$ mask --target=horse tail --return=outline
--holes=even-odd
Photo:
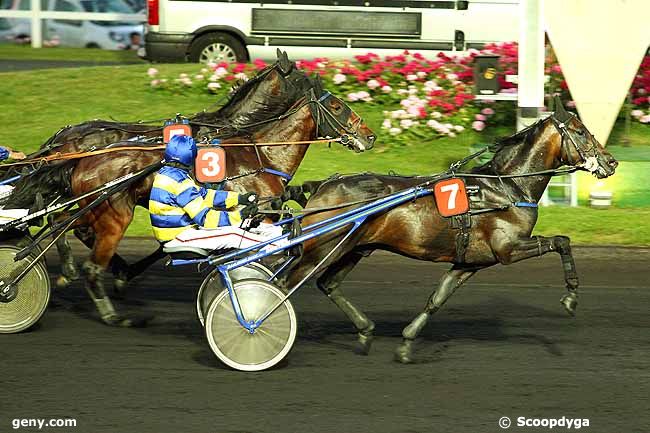
[[[0,201],[0,205],[9,209],[22,208],[29,208],[33,207],[36,197],[41,196],[46,203],[50,203],[59,197],[69,197],[72,192],[71,181],[72,173],[77,161],[65,161],[63,162],[46,165],[29,174],[24,176],[17,181],[11,194]]]

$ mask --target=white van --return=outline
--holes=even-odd
[[[223,60],[242,61],[257,57],[274,59],[276,47],[288,50],[294,58],[312,58],[320,55],[334,58],[349,57],[371,51],[381,55],[400,52],[406,49],[428,54],[458,51],[481,46],[488,42],[513,41],[518,39],[518,0],[272,0],[260,2],[260,0],[148,0],[148,24],[145,36],[145,50],[140,55],[150,60],[163,62],[176,61],[206,62]]]
[[[130,44],[131,35],[135,33],[141,35],[144,27],[139,23],[79,20],[47,19],[44,23],[44,39],[58,39],[61,46],[113,49],[123,49]],[[108,12],[130,14],[135,13],[132,7],[123,0],[41,0],[41,6],[43,10],[69,12]],[[31,0],[3,0],[2,8],[18,10],[31,10]],[[29,37],[30,32],[29,19],[13,19],[13,26],[22,28],[20,37]]]

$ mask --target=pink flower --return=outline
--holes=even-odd
[[[149,68],[147,71],[147,75],[152,78],[156,76],[157,75],[159,71],[155,68]]]
[[[567,108],[575,108],[576,106],[576,105],[575,101],[571,100],[572,101],[569,101],[565,104]]]
[[[486,116],[481,114],[477,114],[476,116],[475,114],[475,119],[482,122],[486,120]]]
[[[559,64],[556,64],[551,67],[551,71],[557,73],[561,73],[561,68]]]
[[[333,78],[333,82],[338,85],[346,81],[347,79],[346,75],[340,73],[336,73]]]
[[[383,123],[382,124],[382,128],[385,129],[390,129],[392,127],[392,123],[391,123],[390,119],[384,119]]]
[[[634,117],[637,118],[643,116],[644,112],[641,110],[635,109],[637,110],[632,110],[630,114]]]
[[[372,79],[367,82],[367,87],[371,89],[375,89],[380,86],[380,84],[377,80],[373,79]]]
[[[475,130],[480,132],[481,131],[485,128],[485,123],[481,121],[477,120],[472,123],[472,128]]]
[[[487,107],[482,110],[481,111],[482,114],[486,115],[490,115],[494,114],[494,110],[491,108]]]
[[[357,94],[355,93],[351,93],[347,95],[347,97],[348,101],[353,102],[355,102],[359,100],[359,98]]]

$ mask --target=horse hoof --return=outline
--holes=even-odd
[[[561,299],[561,303],[565,309],[565,310],[569,315],[574,316],[577,308],[578,303],[577,299],[577,295],[573,293],[569,293],[571,294],[564,295]]]
[[[113,289],[113,297],[121,300],[125,299],[126,295],[126,287],[128,283],[127,280],[121,279],[116,279],[114,280]]]
[[[71,284],[71,280],[65,276],[64,275],[60,275],[56,280],[55,284],[58,289],[63,289],[67,288]]]
[[[412,354],[412,341],[406,341],[398,347],[395,352],[395,361],[404,364],[410,364],[414,362]]]
[[[359,355],[366,356],[369,354],[372,345],[373,339],[373,335],[365,335],[360,333],[358,336],[358,339],[354,347],[354,352]]]
[[[101,318],[106,325],[125,328],[139,328],[146,327],[149,321],[153,319],[153,316],[128,317],[124,317],[116,315],[113,316]]]

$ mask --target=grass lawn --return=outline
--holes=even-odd
[[[148,64],[123,66],[111,66],[75,69],[60,69],[0,74],[0,145],[8,145],[20,150],[33,151],[62,126],[96,118],[132,121],[139,119],[157,119],[171,117],[177,112],[191,114],[213,104],[217,98],[207,94],[185,96],[150,91],[145,74]],[[443,139],[404,146],[390,146],[390,137],[381,133],[382,107],[355,104],[355,108],[379,134],[379,144],[370,152],[359,154],[335,146],[328,148],[324,145],[312,146],[296,177],[296,182],[327,177],[334,172],[347,173],[363,171],[387,172],[393,170],[401,174],[425,174],[443,171],[452,162],[466,155],[470,146],[489,141],[489,136],[468,132],[455,139]],[[636,208],[596,211],[585,208],[572,209],[558,207],[542,209],[538,230],[539,234],[566,234],[580,244],[601,244],[650,245],[650,229],[646,223],[650,215],[650,209]],[[650,132],[644,125],[632,124],[630,138],[631,149],[639,149],[648,144]],[[133,235],[151,235],[145,210],[140,210],[128,234]],[[626,172],[626,176],[635,179],[640,199],[628,204],[635,206],[646,206],[650,200],[644,192],[646,183],[631,172]],[[163,75],[196,71],[196,65],[156,65]],[[24,47],[0,47],[0,58],[19,52]],[[622,125],[617,126],[611,142],[620,141]],[[64,49],[43,49],[44,53],[50,50],[61,53]],[[118,53],[102,51],[102,55],[110,56]],[[74,52],[96,50],[70,50]]]
[[[137,55],[135,51],[95,49],[89,48],[67,48],[59,47],[35,49],[28,45],[22,45],[7,43],[0,43],[0,59],[27,60],[80,61],[100,63],[104,62],[145,63]]]

